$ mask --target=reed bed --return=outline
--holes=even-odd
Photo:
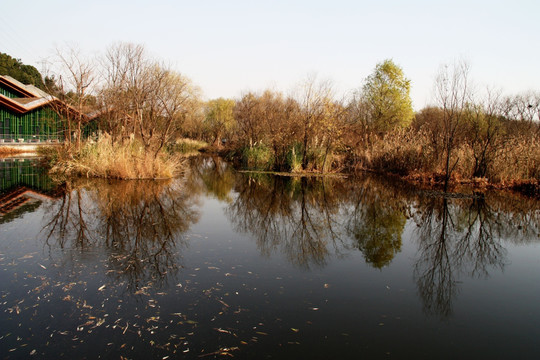
[[[359,147],[349,154],[349,164],[356,170],[366,170],[393,173],[409,179],[439,183],[444,177],[444,162],[445,154],[441,152],[440,143],[435,142],[431,135],[425,132],[408,129],[399,129],[389,133],[382,137],[374,137],[368,142]],[[540,180],[540,139],[530,136],[517,135],[502,137],[497,144],[491,148],[488,158],[485,178],[474,178],[475,158],[473,149],[467,142],[458,142],[452,151],[450,161],[453,167],[451,182],[456,183],[470,183],[487,184],[497,187],[512,187],[525,184],[538,184]]]
[[[71,151],[57,150],[56,154],[49,153],[47,157],[51,159],[51,173],[72,176],[79,176],[118,179],[156,179],[171,178],[175,176],[181,171],[183,162],[181,158],[162,151],[155,156],[154,152],[148,151],[136,140],[130,139],[122,143],[112,142],[110,136],[102,134],[95,142],[87,142],[82,146],[81,150],[73,155]]]

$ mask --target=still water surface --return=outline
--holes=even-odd
[[[54,184],[34,163],[5,161],[0,166],[0,356],[7,359],[40,358],[108,358],[156,359],[175,358],[332,359],[365,358],[540,358],[540,334],[540,203],[535,200],[500,193],[447,197],[377,178],[293,178],[235,172],[218,159],[196,158],[182,178],[164,182],[125,182],[82,180]]]

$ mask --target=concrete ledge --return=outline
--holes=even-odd
[[[62,144],[60,143],[50,143],[46,142],[36,143],[17,143],[13,142],[11,143],[0,143],[0,150],[5,149],[12,149],[20,151],[34,151],[38,148],[41,147],[54,146],[58,146]]]

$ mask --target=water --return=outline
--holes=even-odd
[[[340,358],[537,358],[540,354],[540,285],[539,201],[502,193],[470,194],[458,197],[447,197],[378,178],[293,178],[235,172],[218,159],[198,158],[180,179],[161,182],[119,182],[82,179],[59,184],[51,181],[33,162],[3,162],[0,177],[3,188],[0,223],[0,354],[2,358],[129,358],[138,359],[187,358],[327,359]]]

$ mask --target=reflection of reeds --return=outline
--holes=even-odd
[[[9,156],[24,153],[29,151],[24,151],[20,149],[14,148],[12,147],[0,146],[0,157],[5,156]]]
[[[180,158],[163,152],[155,153],[146,149],[137,140],[128,140],[122,143],[118,142],[112,142],[110,137],[105,134],[100,136],[96,142],[88,142],[84,144],[80,152],[75,156],[71,156],[61,150],[54,157],[56,161],[51,170],[54,173],[62,173],[69,175],[118,179],[146,179],[169,178],[174,177],[181,170],[183,162]]]
[[[119,210],[136,206],[141,203],[148,203],[160,198],[162,194],[168,186],[171,186],[171,179],[167,179],[158,181],[152,180],[122,181],[109,180],[111,181],[101,180],[90,181],[86,188],[92,189],[93,197],[100,208],[105,215],[109,215]]]

